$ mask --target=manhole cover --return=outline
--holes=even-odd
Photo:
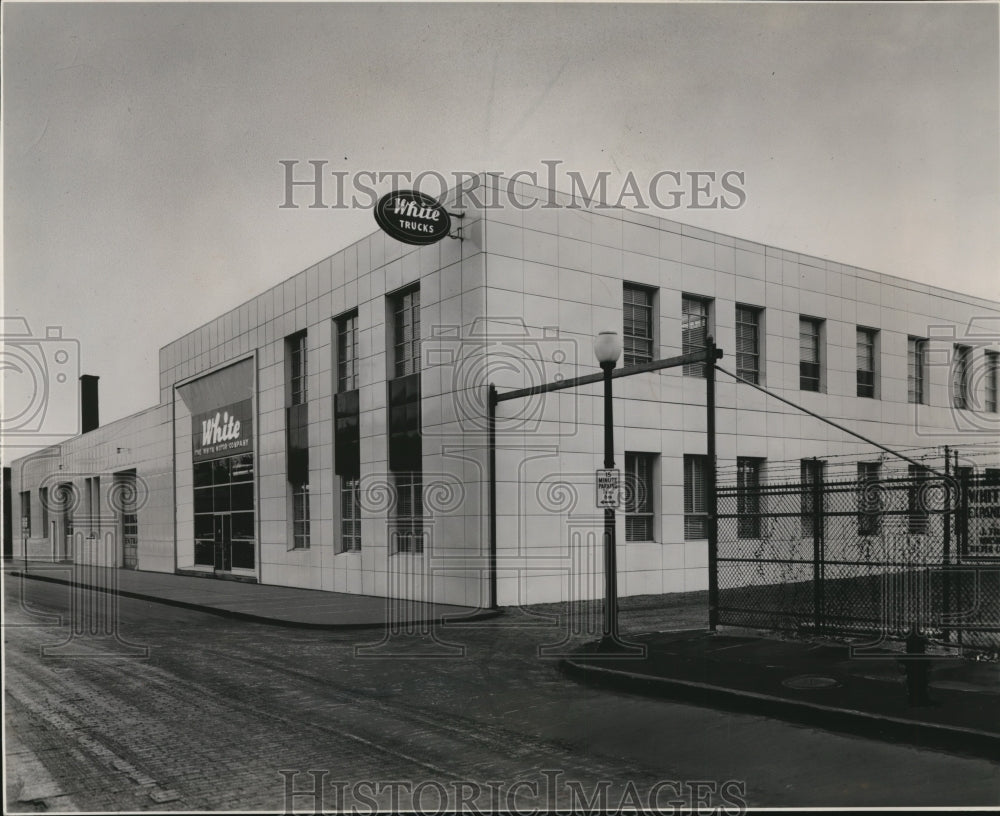
[[[815,689],[832,688],[840,685],[838,681],[833,678],[821,676],[806,675],[802,675],[785,679],[781,684],[789,688],[806,690]]]

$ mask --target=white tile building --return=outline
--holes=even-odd
[[[462,201],[461,238],[413,248],[377,231],[160,349],[160,404],[12,464],[14,485],[15,557],[100,559],[142,570],[185,571],[341,592],[423,598],[474,606],[491,602],[486,387],[492,381],[500,391],[599,371],[591,348],[596,331],[622,331],[630,361],[669,357],[691,349],[708,330],[726,354],[719,365],[891,447],[906,449],[996,441],[1000,304],[616,208],[570,206],[570,199],[496,177],[482,177],[478,198],[501,206]],[[600,515],[594,503],[594,471],[602,462],[603,420],[600,384],[502,404],[498,413],[496,579],[499,605],[601,596]],[[622,596],[706,588],[707,558],[699,494],[705,450],[705,379],[692,370],[674,369],[615,380],[615,462],[650,490],[618,517],[619,585]],[[738,463],[767,477],[769,465],[873,452],[870,447],[721,373],[717,385],[719,472],[732,476]],[[108,500],[131,470],[138,488],[136,506]],[[53,498],[59,486],[72,484],[77,506],[69,515]]]

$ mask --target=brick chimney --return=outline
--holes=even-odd
[[[80,385],[81,433],[86,433],[95,429],[99,426],[98,375],[80,375]]]

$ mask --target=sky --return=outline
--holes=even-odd
[[[376,229],[370,209],[284,208],[284,161],[324,160],[337,171],[544,172],[543,159],[590,178],[605,170],[615,191],[629,172],[642,181],[663,170],[741,172],[746,200],[738,209],[679,209],[658,213],[675,221],[1000,301],[1000,104],[997,4],[684,3],[608,4],[71,3],[3,3],[3,307],[5,344],[5,460],[16,445],[31,445],[28,402],[64,402],[76,417],[76,381],[51,382],[43,397],[26,395],[18,354],[70,354],[65,370],[100,375],[102,424],[158,403],[158,348]],[[65,422],[54,408],[46,422]]]

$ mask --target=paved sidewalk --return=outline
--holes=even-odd
[[[457,605],[435,604],[378,597],[221,580],[168,573],[159,573],[67,564],[14,561],[4,563],[4,580],[39,580],[65,584],[75,583],[93,590],[117,593],[121,596],[199,610],[219,615],[277,625],[322,629],[376,629],[393,622],[409,625],[428,623],[479,620],[497,615],[498,611]]]
[[[929,705],[909,706],[904,672],[896,656],[866,656],[841,643],[780,639],[741,633],[715,633],[701,630],[682,632],[664,632],[624,637],[647,648],[646,659],[628,659],[593,655],[594,645],[583,648],[581,656],[563,661],[564,671],[585,682],[729,709],[777,717],[861,735],[1000,758],[1000,663],[946,655],[925,658],[930,668]]]

